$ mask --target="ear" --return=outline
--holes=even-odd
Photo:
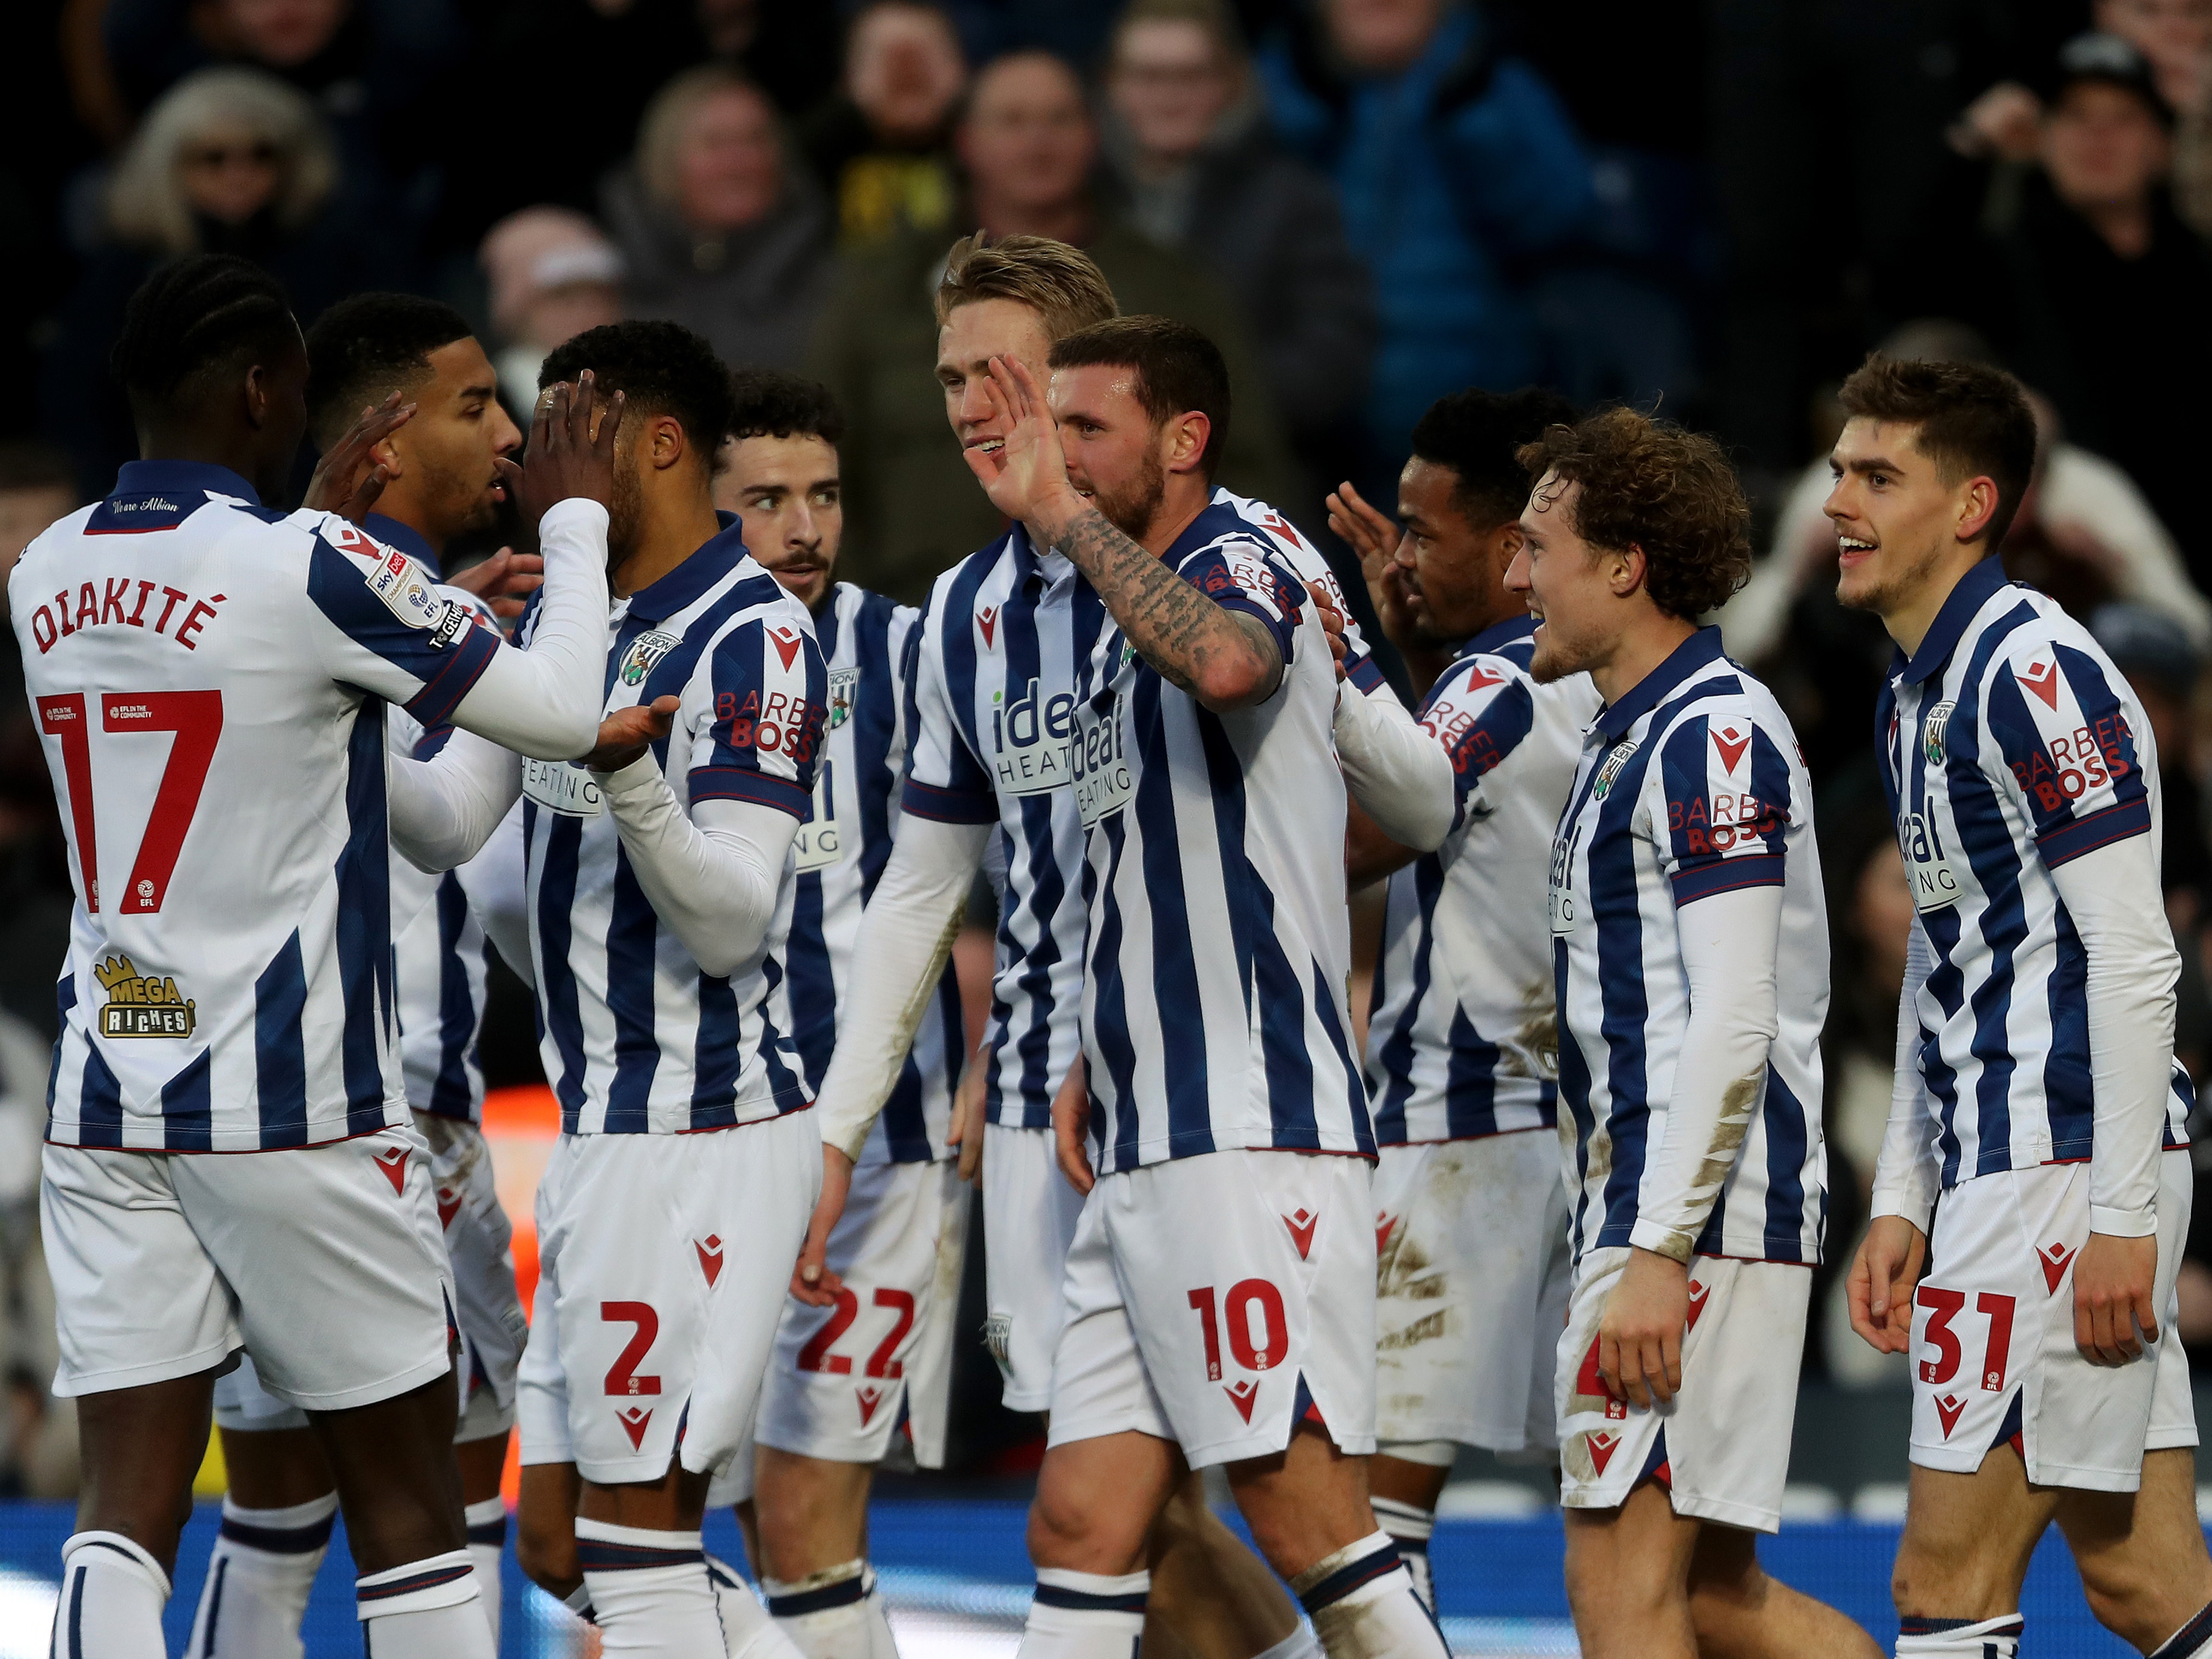
[[[264,365],[255,364],[246,371],[242,388],[246,416],[250,425],[257,430],[265,424],[271,402],[269,371]]]
[[[648,446],[647,453],[650,465],[654,471],[665,471],[679,464],[690,451],[687,437],[680,422],[671,416],[653,416],[639,440]]]
[[[1525,539],[1516,520],[1497,527],[1490,534],[1490,554],[1498,571],[1502,573],[1510,568],[1523,549]]]
[[[1167,471],[1176,473],[1192,472],[1200,469],[1211,434],[1210,419],[1201,411],[1191,410],[1175,417],[1166,423],[1164,462]]]
[[[1985,476],[1972,478],[1964,486],[1960,500],[1960,517],[1954,536],[1962,544],[1974,541],[1987,533],[1997,510],[2000,496],[1997,487],[1991,478]]]
[[[1631,544],[1626,550],[1605,555],[1613,563],[1607,576],[1608,588],[1617,597],[1626,599],[1644,586],[1648,568],[1646,555],[1639,544]]]

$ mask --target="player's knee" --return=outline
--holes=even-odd
[[[1564,1575],[1570,1607],[1578,1630],[1594,1632],[1615,1626],[1626,1627],[1644,1623],[1661,1611],[1669,1599],[1671,1586],[1666,1575],[1641,1554],[1595,1547],[1583,1540],[1578,1548],[1571,1537],[1565,1557]]]
[[[2086,1601],[2099,1623],[2139,1650],[2149,1652],[2196,1610],[2192,1606],[2172,1613],[2166,1606],[2166,1587],[2149,1562],[2130,1558],[2126,1551],[2104,1550],[2077,1559]]]
[[[557,1597],[565,1595],[582,1581],[573,1528],[548,1517],[533,1516],[526,1507],[519,1515],[516,1537],[517,1561],[526,1577]]]

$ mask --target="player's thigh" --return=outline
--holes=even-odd
[[[2091,1609],[2102,1622],[2148,1650],[2177,1631],[2212,1598],[2212,1571],[2197,1514],[2193,1453],[2186,1449],[2172,1448],[2145,1454],[2140,1488],[2135,1494],[2069,1491],[2059,1500],[2056,1517],[2074,1556]]]
[[[252,1154],[180,1158],[173,1178],[194,1231],[239,1299],[240,1328],[269,1395],[312,1413],[342,1413],[405,1395],[450,1370],[450,1283],[423,1143],[410,1125],[325,1145]]]
[[[54,1384],[57,1394],[79,1398],[211,1371],[241,1344],[235,1300],[220,1269],[196,1234],[173,1179],[181,1156],[49,1146],[42,1152],[40,1220],[47,1265],[54,1291],[60,1361]]]
[[[1360,1159],[1278,1151],[1229,1150],[1148,1166],[1102,1178],[1090,1200],[1104,1224],[1139,1356],[1185,1457],[1194,1468],[1282,1453],[1297,1421],[1318,1421],[1341,1450],[1362,1457],[1375,1449],[1375,1264],[1369,1167]]]
[[[785,1299],[755,1434],[760,1447],[830,1462],[873,1465],[884,1456],[910,1382],[935,1385],[938,1376],[915,1377],[916,1357],[951,1316],[947,1304],[957,1297],[957,1283],[939,1286],[939,1238],[957,1177],[948,1164],[866,1164],[855,1170],[851,1194],[827,1249],[827,1262],[842,1283],[835,1304],[822,1309]],[[929,1357],[948,1344],[929,1343]]]
[[[1893,1576],[1893,1596],[1900,1614],[1978,1620],[2015,1611],[2033,1549],[2055,1516],[2063,1494],[2058,1488],[2030,1487],[2021,1460],[2008,1446],[1999,1446],[1971,1474],[1915,1466],[1911,1468],[1907,1513]]]
[[[1703,1523],[1675,1513],[1663,1488],[1649,1483],[1633,1489],[1616,1507],[1565,1510],[1565,1579],[1572,1613],[1584,1639],[1644,1627],[1656,1618],[1686,1622],[1690,1569]]]

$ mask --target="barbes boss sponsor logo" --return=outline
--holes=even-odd
[[[994,693],[991,720],[994,766],[999,793],[1018,795],[1043,793],[1064,787],[1070,781],[1068,749],[1074,726],[1075,698],[1065,692],[1042,696],[1038,679],[1033,677],[1010,702],[1002,693]]]

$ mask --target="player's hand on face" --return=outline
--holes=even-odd
[[[362,523],[387,482],[400,475],[397,462],[378,462],[372,451],[412,416],[416,405],[402,403],[402,393],[394,391],[380,407],[368,409],[319,461],[312,475],[302,505],[308,510],[332,512],[356,524]]]
[[[1852,1329],[1879,1352],[1904,1353],[1910,1352],[1914,1291],[1925,1266],[1926,1238],[1918,1228],[1901,1217],[1886,1216],[1873,1219],[1856,1255],[1846,1284]]]
[[[1060,1171],[1078,1193],[1087,1194],[1096,1182],[1089,1160],[1086,1139],[1091,1103],[1087,1085],[1087,1066],[1080,1054],[1074,1060],[1054,1101],[1051,1115],[1054,1138],[1056,1159]]]
[[[2156,1234],[2131,1237],[2092,1232],[2072,1267],[2076,1345],[2090,1363],[2115,1367],[2135,1359],[2160,1340],[2160,1328],[2154,1299],[2158,1249]]]
[[[656,698],[651,705],[621,709],[602,719],[597,745],[581,761],[591,770],[605,773],[618,772],[644,755],[651,744],[666,738],[672,729],[673,718],[680,708],[680,700],[672,695]]]
[[[1327,634],[1335,664],[1337,678],[1340,682],[1346,678],[1346,620],[1323,585],[1315,581],[1308,581],[1306,586],[1315,603],[1318,615]]]
[[[839,1148],[823,1146],[823,1183],[791,1280],[790,1295],[805,1304],[818,1307],[833,1305],[843,1287],[841,1277],[826,1267],[826,1246],[847,1202],[854,1164]]]
[[[1687,1268],[1672,1259],[1640,1249],[1632,1249],[1628,1263],[1607,1300],[1599,1330],[1599,1372],[1609,1393],[1642,1409],[1672,1401],[1681,1383],[1681,1348],[1689,1307]]]
[[[971,1059],[955,1092],[946,1145],[958,1147],[958,1173],[961,1179],[970,1185],[980,1185],[985,1141],[985,1115],[987,1089],[987,1064],[981,1052]]]
[[[544,559],[538,554],[517,553],[513,548],[501,548],[494,555],[447,579],[448,585],[460,588],[485,601],[495,616],[509,621],[522,615],[529,595],[543,586]]]
[[[969,448],[962,453],[994,505],[1008,518],[1033,526],[1080,504],[1070,487],[1058,428],[1035,378],[1019,360],[1001,356],[991,359],[989,377],[981,388],[1006,434],[1000,451]]]
[[[627,399],[617,391],[610,400],[600,398],[592,372],[585,370],[574,387],[563,381],[544,390],[536,403],[526,457],[521,466],[503,457],[497,463],[502,480],[526,521],[534,524],[559,501],[582,496],[608,507],[612,501],[615,444]]]
[[[1324,498],[1329,526],[1358,556],[1370,591],[1373,593],[1401,539],[1401,532],[1394,521],[1367,501],[1348,480]]]

